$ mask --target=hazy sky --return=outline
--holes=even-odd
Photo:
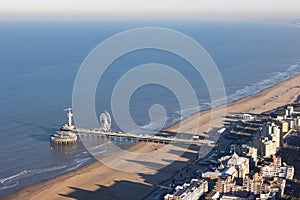
[[[197,19],[206,18],[212,19],[227,18],[300,18],[300,0],[0,0],[0,18],[33,18],[37,17],[42,18],[99,18],[107,19],[114,18],[129,19],[136,18],[134,19],[148,18],[152,19],[163,18]]]

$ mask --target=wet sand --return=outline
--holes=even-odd
[[[141,152],[126,159],[121,158],[117,159],[117,167],[132,167],[131,163],[135,163],[135,172],[124,172],[109,168],[99,162],[95,162],[79,169],[48,180],[26,187],[8,196],[3,199],[10,200],[17,200],[21,199],[32,200],[75,199],[141,199],[151,192],[154,186],[169,178],[180,169],[187,165],[187,163],[197,157],[197,151],[192,149],[183,153],[184,149],[176,146],[150,143],[138,143],[127,149],[131,152]],[[300,74],[269,88],[265,89],[258,93],[241,99],[220,107],[215,108],[213,112],[221,115],[214,117],[214,121],[211,125],[212,110],[207,110],[197,113],[166,129],[168,131],[178,131],[180,125],[180,131],[193,134],[203,135],[212,128],[219,128],[223,126],[223,111],[226,106],[226,115],[239,112],[260,113],[287,104],[293,103],[300,93]],[[175,158],[179,151],[184,154],[178,160],[167,167],[159,170],[154,170],[158,166],[166,164],[167,160]],[[154,157],[142,156],[149,152],[156,152]],[[115,157],[119,157],[117,152]],[[144,169],[149,169],[146,173]],[[197,124],[200,124],[196,130]]]

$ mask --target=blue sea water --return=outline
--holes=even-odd
[[[197,41],[206,49],[217,65],[222,75],[226,90],[228,102],[232,101],[257,92],[271,86],[300,72],[300,28],[296,26],[253,22],[218,22],[214,21],[168,22],[132,22],[42,21],[0,21],[0,170],[0,198],[27,185],[41,181],[75,169],[92,161],[92,157],[82,144],[69,148],[52,148],[49,143],[49,135],[56,132],[65,121],[65,114],[62,110],[72,105],[72,93],[73,83],[77,72],[83,60],[94,47],[109,36],[128,29],[146,26],[156,26],[174,29],[188,35]],[[116,81],[127,71],[135,66],[146,63],[161,63],[172,67],[177,70],[187,78],[197,93],[199,106],[190,108],[185,111],[183,116],[179,113],[180,108],[176,97],[165,88],[155,85],[148,85],[138,89],[130,101],[130,111],[135,122],[141,126],[149,127],[148,109],[154,104],[160,104],[165,107],[168,115],[166,126],[171,124],[201,109],[209,108],[210,104],[209,94],[201,77],[197,75],[188,62],[171,53],[148,49],[140,51],[132,52],[121,57],[112,64],[99,84],[96,96],[96,109],[99,114],[106,110],[111,111],[110,102],[110,95]],[[113,129],[118,131],[118,126],[113,122]]]

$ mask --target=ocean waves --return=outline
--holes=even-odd
[[[61,173],[72,171],[81,167],[91,162],[94,159],[90,156],[88,157],[78,158],[74,159],[74,160],[71,165],[67,165],[55,166],[47,168],[35,169],[26,169],[7,177],[0,178],[0,191],[1,191],[18,186],[24,179],[34,177],[40,174],[50,174],[48,173],[63,174]],[[43,177],[45,177],[52,178],[46,175]]]
[[[291,64],[287,69],[283,71],[273,72],[265,75],[266,78],[264,78],[248,85],[242,85],[242,79],[241,82],[241,87],[234,86],[228,90],[232,92],[226,96],[226,102],[223,98],[219,101],[229,103],[240,99],[244,97],[252,95],[259,92],[264,89],[274,86],[278,83],[288,79],[300,73],[300,59],[296,64]],[[211,108],[219,105],[218,103],[212,104],[210,101],[209,96],[205,99],[200,99],[199,102],[200,102],[199,106],[195,107],[188,108],[183,110],[172,111],[168,113],[168,117],[165,123],[165,128],[182,120],[188,117],[197,112]],[[157,126],[156,123],[151,123],[144,126],[143,125],[143,129],[147,132],[157,130]],[[165,120],[164,118],[160,120]]]
[[[63,166],[56,166],[48,168],[38,169],[26,169],[16,174],[4,178],[0,178],[0,191],[6,189],[11,188],[17,186],[22,179],[33,176],[38,174],[45,173],[46,173],[63,169],[67,167],[66,165],[61,165]]]
[[[227,96],[227,103],[240,99],[247,96],[252,95],[259,92],[264,89],[271,87],[277,84],[278,83],[288,79],[300,73],[300,61],[299,61],[295,64],[289,66],[285,71],[281,72],[275,72],[268,74],[268,78],[263,79],[256,82],[252,84],[244,86],[244,87]]]

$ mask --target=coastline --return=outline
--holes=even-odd
[[[151,192],[153,186],[173,175],[179,169],[188,164],[188,161],[194,159],[197,153],[191,149],[188,155],[178,162],[171,166],[166,170],[163,169],[159,172],[154,172],[150,174],[129,173],[117,171],[109,168],[96,161],[73,171],[61,175],[23,188],[3,198],[8,200],[27,199],[63,199],[70,198],[83,199],[87,196],[95,198],[98,197],[116,199],[126,195],[126,198],[135,199],[139,199]],[[300,95],[300,89],[298,84],[300,81],[300,73],[290,78],[260,91],[256,93],[217,107],[213,109],[216,113],[226,106],[227,113],[242,112],[248,112],[257,114],[273,108],[291,103]],[[180,125],[188,132],[195,134],[201,135],[208,131],[210,127],[209,122],[211,118],[211,113],[212,109],[208,109],[195,113],[172,125],[163,130],[176,132]],[[128,151],[141,152],[146,152],[151,151],[155,148],[162,148],[160,144],[138,143],[129,147]],[[222,125],[223,121],[221,116],[213,126]],[[193,132],[192,128],[196,123],[200,123],[199,129]],[[132,188],[135,194],[126,194]]]
[[[267,109],[272,106],[268,105],[266,105],[271,103],[273,108],[280,106],[288,104],[289,103],[283,104],[282,105],[282,100],[277,98],[284,98],[274,93],[276,89],[277,88],[283,86],[287,86],[287,90],[281,89],[283,93],[287,93],[291,90],[298,87],[297,83],[293,84],[292,83],[290,88],[288,85],[295,80],[300,80],[300,73],[299,73],[287,79],[277,83],[272,86],[263,89],[256,93],[237,99],[223,105],[218,106],[213,110],[217,110],[221,107],[225,106],[226,112],[230,114],[231,109],[227,109],[233,107],[234,107],[234,112],[242,112],[246,113],[247,112],[255,114],[258,114],[264,111],[269,110]],[[168,130],[175,131],[181,123],[189,122],[191,118],[201,117],[199,116],[202,115],[209,114],[212,110],[212,108],[208,108],[195,113],[194,113],[187,117],[171,125],[164,129],[164,130]],[[258,98],[267,93],[272,93],[267,96],[266,97],[261,99],[260,101],[263,105],[252,106],[252,104],[250,104],[245,109],[244,105],[242,109],[235,108],[240,104]],[[291,103],[298,97],[294,95],[290,95],[293,97],[290,97],[288,102]],[[300,84],[299,86],[299,96],[300,94]],[[288,93],[287,96],[289,96]]]

